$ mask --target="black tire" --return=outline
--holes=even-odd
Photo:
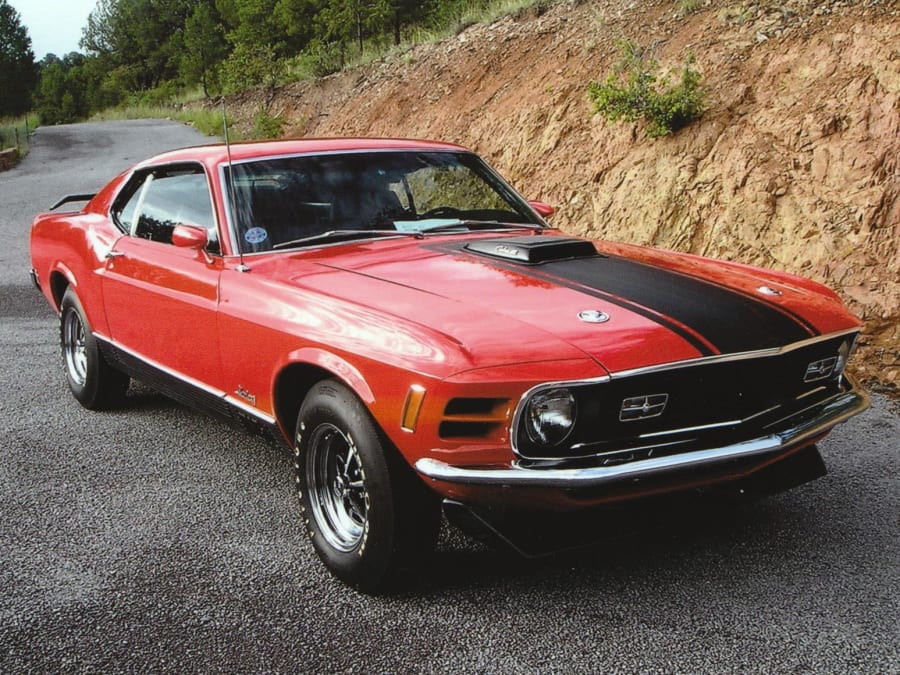
[[[368,593],[384,592],[395,587],[402,572],[420,566],[434,550],[440,527],[440,500],[418,477],[387,439],[382,436],[367,410],[352,391],[338,381],[326,380],[316,384],[307,395],[300,409],[295,431],[295,470],[304,519],[310,538],[319,557],[334,576],[358,590]]]
[[[110,409],[121,404],[129,384],[129,377],[112,367],[104,360],[80,302],[73,289],[69,286],[64,293],[60,307],[60,341],[66,377],[70,390],[78,402],[84,407],[90,410]]]

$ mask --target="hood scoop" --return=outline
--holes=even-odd
[[[549,236],[527,236],[521,237],[471,241],[464,246],[465,250],[482,255],[534,265],[557,261],[600,256],[592,242],[580,239]]]

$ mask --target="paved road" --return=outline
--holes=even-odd
[[[755,505],[712,511],[678,510],[650,523],[623,527],[628,534],[583,552],[530,563],[493,552],[452,531],[443,535],[436,563],[400,597],[370,599],[329,579],[300,530],[287,456],[264,439],[232,429],[141,388],[132,391],[124,411],[94,415],[81,409],[66,391],[59,359],[54,316],[27,283],[27,234],[31,217],[63,193],[90,190],[137,159],[158,150],[203,141],[195,132],[174,123],[132,122],[40,129],[30,156],[18,169],[0,176],[0,467],[0,672],[183,670],[242,671],[623,672],[900,672],[900,418],[885,399],[831,436],[822,448],[831,472],[827,478]]]

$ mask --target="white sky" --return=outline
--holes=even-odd
[[[25,26],[32,41],[32,47],[36,61],[40,61],[48,53],[53,53],[60,58],[72,51],[81,51],[78,45],[83,29],[87,22],[87,17],[96,6],[97,0],[8,0],[8,4],[18,11],[21,23]]]

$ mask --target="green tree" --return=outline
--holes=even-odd
[[[87,94],[94,84],[88,75],[87,65],[88,59],[83,55],[72,51],[61,59],[50,53],[40,63],[40,81],[34,97],[34,104],[44,124],[70,123],[87,116],[91,110]]]
[[[180,65],[180,72],[186,83],[191,84],[199,82],[202,86],[204,96],[209,97],[211,87],[218,88],[218,66],[227,54],[227,44],[225,40],[224,28],[214,6],[206,2],[200,2],[185,23],[183,36],[184,50]]]
[[[401,33],[403,27],[423,21],[427,17],[429,3],[418,0],[380,0],[387,5],[383,14],[387,17],[393,37],[393,41],[395,45],[399,45],[401,41]]]
[[[235,47],[242,45],[245,50],[271,47],[277,55],[281,56],[285,46],[285,32],[277,21],[275,10],[278,0],[217,0],[216,7],[228,26],[227,39]]]
[[[37,70],[31,45],[31,41],[26,29],[21,23],[19,13],[4,0],[0,0],[0,116],[22,114],[31,108],[31,97],[37,83]]]
[[[184,46],[183,35],[186,22],[195,10],[195,0],[99,0],[83,31],[81,45],[89,54],[103,58],[111,70],[119,70],[119,80],[131,91],[155,88],[160,82],[177,78]]]
[[[306,48],[312,40],[316,38],[316,17],[324,4],[323,0],[277,0],[274,8],[273,19],[279,33],[283,35],[285,54],[292,55],[298,53]]]
[[[364,39],[369,36],[384,24],[387,7],[387,3],[379,0],[331,0],[319,11],[318,20],[324,42],[336,42],[342,45],[355,42],[361,55]]]

